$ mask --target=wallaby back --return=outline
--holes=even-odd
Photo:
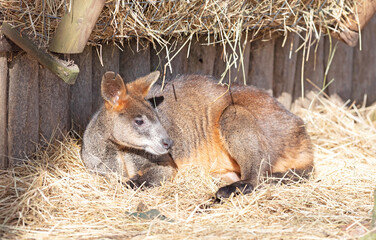
[[[164,88],[162,92],[154,88],[148,96],[164,96],[164,101],[156,108],[161,122],[175,143],[170,152],[179,169],[188,167],[192,164],[201,166],[211,173],[222,175],[231,183],[235,183],[217,193],[217,197],[226,197],[239,187],[251,189],[257,184],[260,177],[268,173],[285,172],[290,170],[311,170],[313,165],[313,155],[311,141],[305,130],[304,123],[301,119],[287,110],[273,98],[263,91],[249,86],[222,86],[206,76],[194,75],[187,75],[178,78],[168,83]],[[238,185],[240,179],[242,184]]]

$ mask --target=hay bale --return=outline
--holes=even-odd
[[[281,33],[285,35],[289,32],[306,32],[317,39],[321,34],[322,30],[338,32],[343,25],[339,25],[340,21],[345,22],[354,15],[353,8],[356,1],[346,0],[342,1],[332,0],[323,1],[299,0],[267,0],[263,1],[247,0],[230,0],[226,1],[216,0],[191,0],[187,1],[165,0],[149,0],[145,1],[131,0],[109,0],[106,4],[89,40],[93,43],[113,41],[120,41],[134,37],[138,39],[145,38],[154,43],[156,42],[163,45],[167,44],[166,40],[172,36],[176,37],[189,36],[196,34],[214,35],[213,42],[224,42],[233,41],[238,38],[239,33],[245,30],[250,31],[250,39],[269,38],[272,33]],[[0,0],[1,8],[1,17],[3,21],[9,22],[21,28],[24,32],[28,32],[41,42],[48,44],[56,29],[58,23],[66,11],[70,11],[72,1],[60,0],[30,1],[16,1]]]
[[[173,182],[165,182],[162,186],[144,190],[132,190],[119,183],[118,179],[91,175],[84,168],[79,156],[80,142],[77,138],[68,136],[64,141],[50,145],[45,149],[40,149],[26,164],[0,173],[0,232],[3,232],[2,239],[58,238],[63,239],[69,238],[78,239],[101,238],[121,239],[128,238],[142,239],[146,238],[159,239],[208,239],[212,238],[231,239],[248,239],[252,238],[271,239],[324,238],[328,239],[351,238],[367,233],[371,220],[371,212],[373,205],[372,193],[376,185],[376,126],[369,116],[375,112],[376,106],[359,108],[337,99],[329,99],[313,94],[308,94],[311,99],[306,108],[297,102],[293,110],[305,120],[315,148],[315,160],[316,170],[315,177],[307,182],[293,185],[273,185],[263,184],[252,194],[230,198],[220,205],[215,205],[208,209],[202,208],[222,183],[218,179],[210,177],[199,169],[191,169],[179,173]],[[146,212],[155,209],[162,213],[165,218],[146,219],[134,217],[128,214],[141,210]]]

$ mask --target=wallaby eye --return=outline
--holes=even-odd
[[[140,118],[136,118],[135,120],[135,124],[139,126],[143,125],[144,124],[144,120]]]

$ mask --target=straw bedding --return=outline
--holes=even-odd
[[[353,105],[349,107],[336,98],[329,99],[312,94],[308,98],[295,104],[292,110],[305,120],[315,148],[315,158],[316,172],[314,178],[304,183],[289,185],[273,185],[263,184],[252,194],[230,198],[223,203],[205,209],[200,206],[208,203],[210,198],[222,183],[217,179],[204,174],[200,169],[191,169],[185,172],[179,172],[175,180],[171,182],[165,182],[163,186],[144,190],[131,190],[119,183],[116,178],[106,178],[88,174],[83,166],[79,156],[80,140],[74,137],[68,136],[61,142],[57,142],[38,152],[23,165],[3,172],[0,176],[0,229],[3,239],[51,239],[89,239],[93,238],[110,239],[240,239],[258,238],[263,239],[310,239],[325,238],[329,239],[357,237],[368,232],[371,219],[371,210],[373,206],[372,194],[376,184],[376,105],[366,108]],[[146,219],[129,215],[138,211],[144,212],[158,210],[164,217]]]
[[[167,39],[173,36],[178,37],[191,36],[195,34],[213,35],[216,41],[211,37],[209,42],[227,42],[236,41],[243,30],[250,30],[250,39],[269,38],[271,33],[277,32],[285,34],[289,32],[306,32],[317,39],[323,30],[337,31],[344,26],[338,26],[339,21],[345,22],[354,17],[353,6],[356,1],[348,0],[327,0],[323,1],[309,0],[266,0],[262,1],[250,0],[184,0],[107,0],[104,8],[90,37],[91,43],[114,41],[119,42],[132,37],[145,38],[152,42],[157,42],[164,47],[167,43]],[[47,44],[52,37],[64,13],[71,10],[72,0],[58,0],[18,1],[0,0],[0,13],[1,21],[7,21],[20,28],[24,33],[28,32],[38,41]]]

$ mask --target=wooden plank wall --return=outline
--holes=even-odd
[[[29,154],[35,150],[36,143],[41,142],[45,144],[55,137],[60,137],[72,128],[79,133],[83,131],[93,114],[101,105],[100,84],[102,75],[107,71],[113,71],[120,74],[127,83],[152,71],[160,70],[167,81],[176,75],[194,73],[213,75],[220,79],[226,65],[223,60],[225,55],[229,56],[230,51],[224,52],[222,46],[207,46],[205,37],[201,37],[190,45],[186,45],[182,50],[171,62],[172,72],[168,67],[164,73],[166,61],[166,51],[156,46],[156,50],[148,45],[138,46],[135,41],[131,41],[121,48],[114,45],[105,45],[100,48],[88,46],[81,55],[69,56],[80,66],[80,73],[75,85],[69,86],[42,67],[27,55],[23,53],[0,49],[0,168],[6,168],[21,161]],[[330,50],[336,45],[336,51],[325,81],[335,80],[326,90],[327,95],[337,94],[344,99],[353,99],[360,104],[367,93],[367,105],[376,101],[376,52],[372,50],[376,39],[376,16],[362,32],[362,51],[357,47],[351,48],[342,43],[327,38],[321,39],[319,45],[314,45],[304,53],[311,55],[307,61],[303,55],[303,51],[295,52],[303,41],[297,35],[289,35],[286,39],[281,37],[268,42],[242,43],[243,63],[237,62],[237,68],[231,67],[224,77],[224,82],[236,79],[241,83],[245,82],[265,89],[275,96],[289,109],[293,100],[302,95],[302,76],[305,91],[322,87]],[[182,48],[183,42],[173,41],[170,50]],[[188,48],[191,49],[187,60]],[[237,51],[238,57],[240,51],[238,47]]]

